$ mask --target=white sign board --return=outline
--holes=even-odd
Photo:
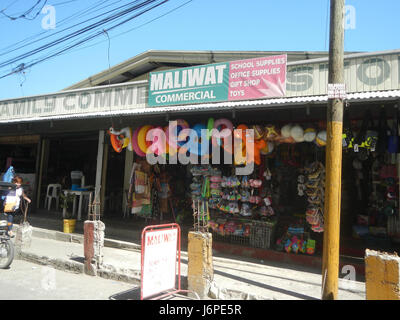
[[[144,298],[152,296],[167,290],[174,289],[175,287],[177,260],[178,229],[174,228],[170,229],[165,229],[149,231],[144,234],[144,246],[142,254],[142,298]]]
[[[328,89],[327,91],[328,95],[328,99],[345,99],[346,97],[346,89],[345,84],[341,83],[337,84],[328,84]]]

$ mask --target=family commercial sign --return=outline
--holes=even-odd
[[[232,101],[284,96],[286,91],[286,69],[287,55],[275,56],[242,60],[191,67],[150,73],[148,107],[224,101]]]
[[[145,107],[147,92],[147,83],[139,82],[137,83],[80,89],[38,96],[34,96],[17,99],[11,99],[0,101],[0,120],[23,119],[34,117],[39,117],[82,114],[86,113],[107,112],[113,112],[113,111]]]

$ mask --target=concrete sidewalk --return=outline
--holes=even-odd
[[[213,259],[214,269],[214,283],[209,295],[211,299],[227,300],[232,299],[240,300],[253,299],[306,300],[321,299],[321,279],[320,270],[274,262],[268,262],[247,258],[236,258],[214,253]],[[32,241],[29,248],[22,249],[17,258],[71,272],[83,273],[83,234],[66,234],[62,232],[33,227]],[[111,239],[107,238],[107,226],[104,253],[104,263],[102,269],[98,271],[98,276],[105,278],[132,283],[136,286],[140,285],[140,262],[141,256],[140,245],[136,243]],[[354,281],[339,279],[339,300],[365,300],[365,283],[361,281]],[[186,289],[187,283],[186,279],[187,273],[187,253],[182,251],[181,263],[182,281],[182,289]]]

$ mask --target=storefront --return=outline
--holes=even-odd
[[[196,60],[160,66],[161,62],[149,63],[149,57],[134,58],[131,66],[122,64],[90,78],[92,84],[84,81],[63,92],[24,99],[35,106],[15,114],[16,105],[21,106],[21,101],[0,101],[1,125],[15,128],[18,124],[30,123],[30,132],[41,134],[41,141],[48,140],[48,160],[44,162],[46,152],[42,152],[40,179],[42,197],[46,184],[60,180],[61,171],[84,170],[89,184],[101,191],[104,216],[113,215],[120,218],[142,218],[149,223],[157,221],[176,221],[188,227],[201,223],[193,217],[202,216],[217,241],[264,249],[269,248],[293,254],[315,254],[321,251],[324,227],[323,218],[326,117],[327,58],[320,57],[306,61],[288,60],[285,96],[268,99],[231,100],[219,97],[216,90],[211,94],[161,96],[149,106],[150,85],[148,72],[217,62],[218,67],[203,70],[210,83],[218,84],[219,73],[223,61],[235,60],[236,56],[216,56],[212,62]],[[343,147],[341,234],[347,245],[357,244],[383,249],[396,247],[399,223],[397,154],[398,148],[394,135],[399,98],[400,50],[383,53],[348,55],[345,60],[347,94]],[[172,120],[180,120],[180,129],[229,129],[232,138],[236,128],[254,129],[254,170],[247,174],[234,174],[245,164],[235,163],[233,150],[232,162],[213,163],[213,157],[208,157],[209,163],[201,164],[202,156],[198,157],[199,164],[177,162],[171,165],[168,150],[163,151],[167,163],[150,164],[145,155],[151,144],[145,142],[148,129],[159,127],[164,130]],[[170,77],[158,78],[157,91],[167,91],[174,85],[183,86],[186,74],[171,73]],[[217,142],[220,154],[225,151],[222,141]],[[203,101],[212,95],[219,99],[212,102]],[[215,144],[209,136],[208,143],[209,151]],[[113,84],[106,85],[108,73]],[[178,103],[191,98],[199,101]],[[250,53],[241,57],[253,57]]]

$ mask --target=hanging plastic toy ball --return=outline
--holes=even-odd
[[[281,133],[282,137],[287,138],[289,138],[291,135],[291,131],[292,125],[290,124],[286,124],[288,125],[284,125],[281,129]]]
[[[326,146],[326,131],[324,130],[319,132],[316,138],[316,143],[319,147]]]
[[[304,135],[304,140],[307,142],[313,142],[316,138],[316,130],[313,128],[307,128],[306,130],[305,128]]]
[[[296,125],[291,128],[290,133],[291,137],[297,142],[303,142],[304,140],[304,132],[303,128],[299,125]]]

